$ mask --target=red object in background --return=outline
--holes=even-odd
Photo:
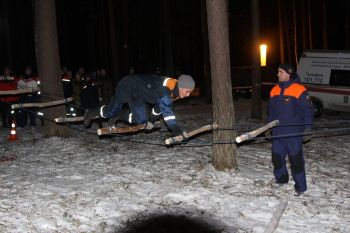
[[[3,91],[17,90],[17,86],[18,78],[14,77],[14,79],[13,80],[5,81],[1,80],[0,83],[0,90]],[[5,102],[18,102],[19,98],[19,96],[14,96],[8,95],[6,96],[2,96],[0,97],[0,101]]]
[[[7,139],[9,141],[13,141],[11,142],[16,141],[18,140],[16,132],[16,125],[14,119],[11,125],[11,129],[10,134]]]

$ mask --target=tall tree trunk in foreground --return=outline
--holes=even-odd
[[[260,32],[260,23],[259,4],[259,0],[251,0],[251,6],[252,28],[252,87],[251,110],[251,117],[257,119],[262,119],[261,93],[261,74],[259,58],[260,58],[259,54]]]
[[[57,35],[55,0],[34,0],[35,14],[35,26],[36,50],[38,69],[38,74],[41,81],[41,86],[40,86],[42,93],[53,98],[64,98],[60,74],[60,63],[58,42]],[[70,129],[58,125],[54,122],[45,120],[44,132],[44,136],[48,137],[53,136],[66,137],[70,136]],[[53,107],[43,110],[45,119],[54,119],[55,117],[64,116],[66,112],[64,105]]]
[[[229,45],[228,22],[228,9],[227,0],[207,0],[207,10],[208,24],[209,42],[211,69],[212,79],[213,121],[219,125],[219,128],[229,128],[234,126],[234,110],[232,94],[232,90],[230,70],[230,58],[229,53],[230,49]],[[237,163],[236,158],[237,148],[234,142],[236,136],[234,131],[226,130],[221,131],[214,131],[213,141],[214,140],[212,164],[218,170],[231,169],[237,167]],[[227,142],[222,144],[218,142]]]

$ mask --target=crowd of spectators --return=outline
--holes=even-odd
[[[113,91],[113,87],[111,77],[107,75],[106,70],[102,68],[92,72],[86,72],[82,66],[74,72],[70,70],[66,67],[62,67],[61,72],[61,77],[64,95],[64,98],[73,97],[73,102],[66,104],[67,116],[82,116],[86,108],[93,108],[107,103],[112,95]],[[26,103],[47,102],[59,99],[59,97],[54,97],[48,93],[38,92],[14,95],[0,95],[0,106],[2,127],[7,128],[11,127],[11,123],[15,120],[18,127],[35,126],[36,122],[38,109],[34,108],[20,108],[14,111],[10,108],[12,104],[20,103],[21,104]],[[39,83],[39,78],[35,75],[31,66],[26,66],[22,73],[17,74],[8,67],[5,67],[0,77],[0,91],[10,91],[27,88],[40,89]]]

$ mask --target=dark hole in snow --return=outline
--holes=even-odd
[[[128,221],[126,229],[121,230],[116,232],[120,233],[219,233],[223,231],[223,229],[219,229],[218,227],[201,220],[195,219],[182,215],[173,215],[165,214],[167,215],[162,215],[146,217],[144,215],[141,219],[140,217],[132,221]]]

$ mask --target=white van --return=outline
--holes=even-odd
[[[307,51],[302,54],[297,68],[297,72],[300,77],[301,81],[307,88],[315,106],[315,115],[317,116],[321,115],[324,109],[350,112],[350,51],[343,52],[339,51]]]

